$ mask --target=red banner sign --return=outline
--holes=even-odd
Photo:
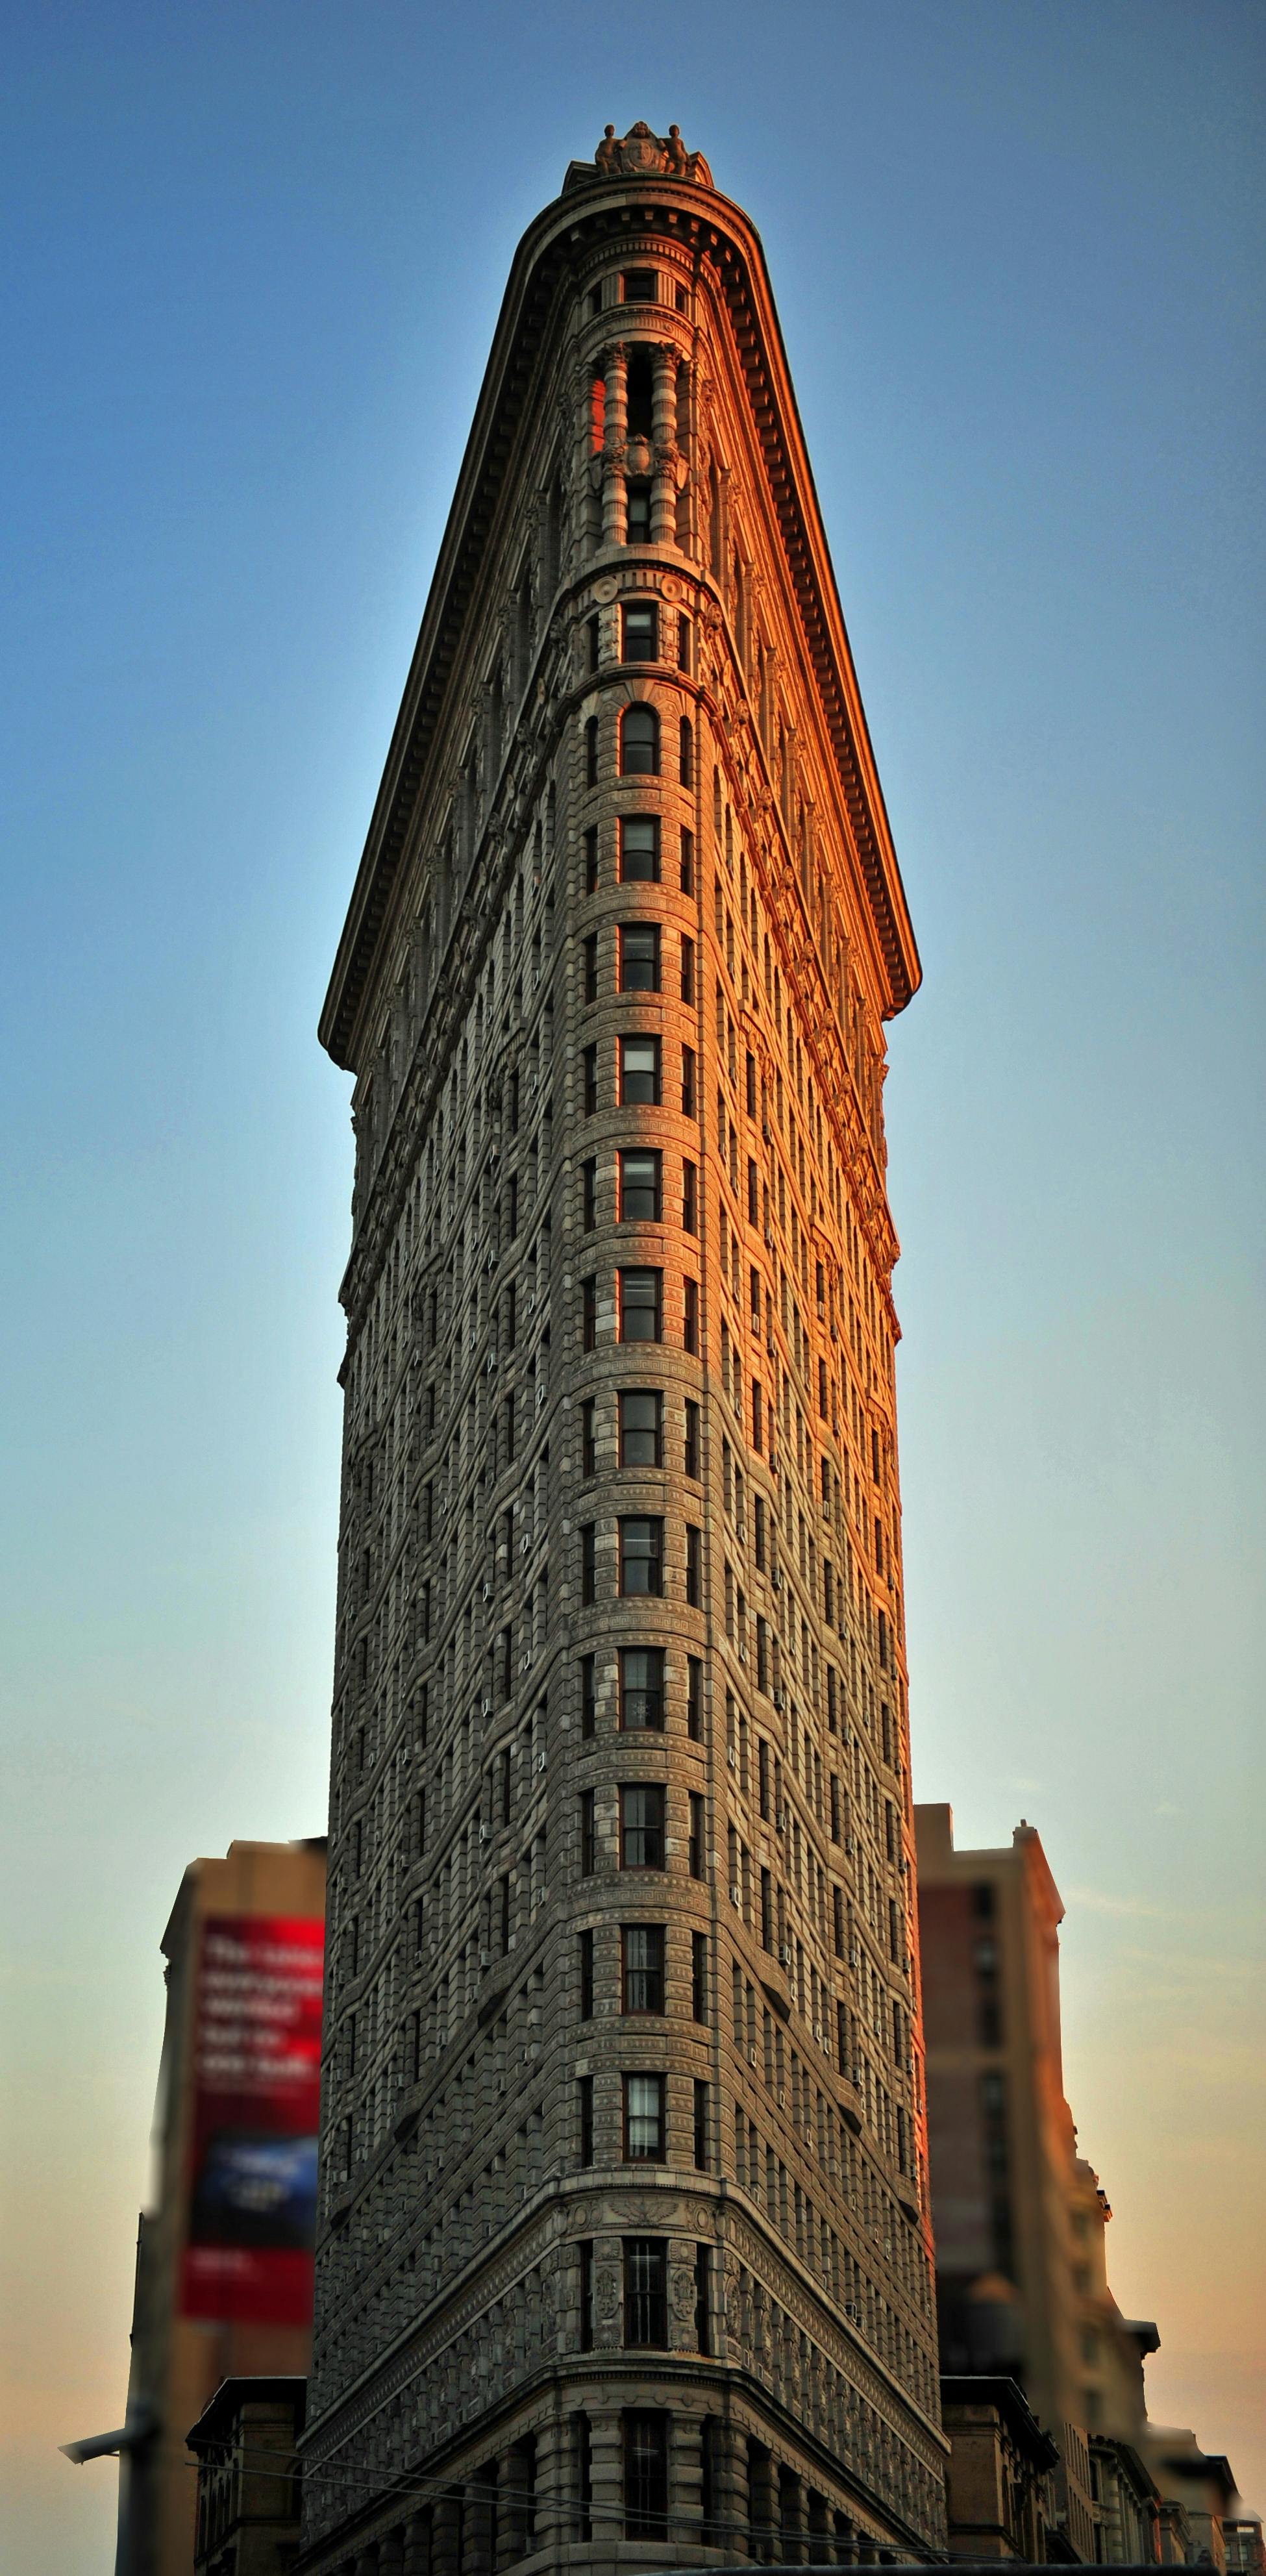
[[[188,2221],[180,2307],[188,2317],[282,2325],[308,2325],[312,2314],[324,1931],[320,1918],[246,1916],[208,1917],[203,1926],[195,2007],[193,2128]]]

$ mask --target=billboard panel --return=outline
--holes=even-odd
[[[238,1915],[207,1918],[203,1924],[195,2005],[192,2146],[180,2309],[188,2317],[278,2325],[306,2325],[312,2316],[324,1928],[320,1918]]]

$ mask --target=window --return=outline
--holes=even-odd
[[[705,1878],[705,1801],[702,1793],[690,1792],[689,1797],[689,1820],[688,1863],[690,1875],[698,1881]]]
[[[658,1105],[660,1100],[660,1041],[656,1037],[629,1036],[620,1037],[620,1105]]]
[[[586,622],[587,656],[588,672],[590,676],[596,675],[600,665],[600,624],[598,616],[594,614]],[[595,290],[599,299],[598,305],[591,309],[600,310],[600,290]],[[605,400],[605,380],[597,379],[602,385],[603,395]]]
[[[581,1470],[583,1479],[592,1477],[596,1470],[595,1435],[595,1400],[591,1398],[583,1400],[581,1407]]]
[[[588,1928],[578,1935],[579,2016],[583,2020],[592,2019],[594,2009],[594,1932]]]
[[[665,2079],[661,2074],[624,2076],[624,2153],[627,2160],[663,2161],[665,2152],[665,2124],[664,2109]]]
[[[582,2411],[571,2414],[571,2465],[573,2494],[582,2511],[566,2518],[571,2537],[580,2541],[589,2541],[592,2537],[592,2520],[587,2510],[592,2501],[592,2437],[590,2419]],[[580,2342],[584,2349],[592,2348],[592,2333],[586,2343],[583,2317]]]
[[[691,619],[682,612],[677,619],[677,662],[680,670],[689,673],[692,666],[692,638]],[[684,290],[678,289],[678,310],[686,310]]]
[[[773,1900],[771,1872],[766,1868],[762,1868],[760,1874],[760,1923],[762,1948],[771,1953],[774,1947],[773,1930]]]
[[[597,933],[586,936],[583,945],[583,997],[586,1006],[595,1003],[598,997],[598,944]]]
[[[581,2168],[592,2167],[594,2157],[593,2077],[585,2076],[577,2080],[578,2162]]]
[[[625,2346],[665,2347],[667,2342],[667,2249],[665,2240],[642,2238],[624,2239]]]
[[[619,1221],[624,1222],[659,1222],[661,1215],[661,1156],[658,1150],[621,1150],[619,1157]]]
[[[582,1056],[583,1090],[583,1114],[587,1117],[596,1113],[598,1105],[597,1060],[597,1043],[585,1046]]]
[[[580,1875],[585,1876],[594,1874],[596,1866],[596,1841],[595,1792],[590,1789],[581,1793],[579,1801],[580,1849]]]
[[[688,1606],[700,1607],[702,1603],[702,1532],[700,1528],[688,1524],[686,1532],[686,1600]]]
[[[619,1442],[619,1463],[621,1468],[658,1467],[662,1465],[662,1397],[657,1391],[640,1389],[620,1390],[618,1398]]]
[[[693,727],[690,718],[682,716],[679,726],[679,773],[681,786],[685,789],[692,789],[694,782]]]
[[[685,1427],[684,1472],[689,1479],[698,1480],[701,1474],[700,1406],[696,1400],[687,1399],[685,1405]]]
[[[660,947],[658,926],[647,923],[621,925],[619,932],[619,987],[621,991],[660,991]]]
[[[657,775],[660,767],[659,720],[654,708],[641,701],[625,708],[620,727],[620,757],[619,766],[621,775]]]
[[[580,2340],[582,2350],[593,2349],[595,2317],[593,2240],[584,2240],[579,2246],[581,2277],[580,2317]]]
[[[620,861],[620,878],[622,882],[660,882],[660,840],[658,819],[654,816],[634,815],[621,817],[619,827]]]
[[[622,613],[623,639],[623,658],[626,662],[653,661],[658,658],[657,611],[654,601],[633,601],[625,606]]]
[[[680,837],[680,891],[692,898],[695,892],[694,837],[693,832],[683,828]]]
[[[708,1985],[708,1937],[704,1931],[693,1931],[691,1936],[692,1994],[692,2016],[695,2021],[706,2024],[709,2018]]]
[[[624,302],[654,302],[656,298],[656,272],[652,269],[634,269],[622,274],[622,296]]]
[[[747,1165],[747,1203],[748,1223],[755,1228],[759,1221],[758,1170],[755,1160],[749,1158]],[[825,1363],[820,1363],[822,1385],[825,1389]],[[825,1401],[821,1409],[825,1412]]]
[[[657,1269],[625,1268],[618,1272],[620,1299],[620,1342],[658,1342],[662,1337],[662,1272]]]
[[[696,1116],[696,1051],[688,1046],[682,1046],[681,1102],[682,1114],[692,1118]]]
[[[585,829],[584,836],[585,889],[587,895],[596,892],[598,881],[598,835],[596,826]]]
[[[622,1596],[660,1596],[663,1589],[663,1521],[657,1518],[632,1517],[619,1520],[619,1589]]]
[[[586,786],[592,788],[598,784],[598,719],[592,716],[586,721],[584,729],[585,764]]]
[[[634,2541],[666,2541],[668,2534],[668,2421],[665,2415],[629,2412],[623,2417],[624,2536]]]
[[[620,1788],[620,1865],[622,1869],[662,1869],[664,1865],[664,1788],[658,1784],[637,1784]]]
[[[625,1730],[662,1730],[664,1722],[664,1650],[649,1648],[625,1648],[620,1652],[620,1725]]]
[[[652,488],[650,480],[630,479],[626,486],[627,517],[626,522],[626,542],[633,544],[649,542]],[[633,658],[629,651],[626,624],[626,658]]]
[[[695,965],[696,951],[694,939],[683,935],[681,942],[681,998],[684,1004],[693,1006],[695,999]]]
[[[622,1961],[621,2011],[624,2015],[641,2014],[662,2015],[665,2009],[664,1930],[662,1926],[628,1925],[621,1930]]]
[[[697,1167],[693,1161],[685,1159],[683,1165],[682,1223],[684,1231],[694,1234],[698,1232],[698,1178]]]
[[[595,1539],[596,1535],[595,1524],[591,1523],[582,1526],[580,1531],[581,1551],[581,1598],[583,1606],[593,1604],[595,1597],[596,1563]]]
[[[596,1345],[597,1277],[591,1275],[581,1280],[582,1314],[582,1350],[591,1352]]]
[[[694,2318],[698,2351],[707,2356],[711,2351],[710,2331],[710,2248],[705,2242],[696,2245],[695,2270],[695,2301]],[[700,2156],[696,2137],[696,2168],[706,2169],[707,2161],[706,2152]],[[705,2110],[707,2086],[696,2082],[696,2103],[701,2090],[705,2097]]]
[[[699,1289],[697,1281],[687,1278],[683,1284],[683,1344],[687,1353],[694,1355],[699,1354]]]
[[[594,1737],[596,1722],[595,1658],[591,1653],[580,1658],[581,1696],[581,1733],[583,1740]]]
[[[688,1659],[687,1732],[691,1740],[698,1741],[702,1739],[703,1721],[702,1659],[691,1655]]]
[[[596,1223],[596,1158],[587,1158],[582,1165],[582,1225],[585,1232],[594,1230]]]

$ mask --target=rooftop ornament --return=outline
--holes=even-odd
[[[676,123],[670,126],[667,137],[658,137],[644,121],[637,121],[623,138],[617,137],[613,124],[607,124],[592,163],[572,162],[565,183],[568,188],[589,183],[596,179],[664,177],[712,186],[710,169],[700,153],[687,151]]]

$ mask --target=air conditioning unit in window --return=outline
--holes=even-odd
[[[482,1821],[479,1826],[478,1838],[481,1845],[489,1842],[492,1838],[492,1827],[488,1824]]]
[[[739,1908],[741,1904],[741,1895],[739,1886],[731,1883],[729,1891],[730,1901],[734,1907]]]
[[[529,1315],[534,1312],[536,1304],[536,1298],[535,1291],[529,1294],[526,1303],[526,1311]]]
[[[544,1772],[547,1766],[546,1750],[542,1749],[537,1752],[535,1759],[535,1767],[538,1772]]]
[[[536,1400],[537,1409],[540,1409],[544,1405],[546,1398],[546,1388],[542,1385],[537,1387]]]
[[[748,2062],[754,2069],[757,2064],[757,2049],[753,2046],[748,2048]]]
[[[492,1586],[490,1582],[485,1581],[482,1587],[482,1598],[484,1602],[488,1602],[492,1596]]]
[[[731,1744],[727,1750],[727,1758],[728,1766],[733,1770],[737,1770],[738,1766],[737,1749]]]
[[[485,1948],[479,1952],[479,1963],[482,1970],[486,1970],[492,1965],[492,1953],[489,1949]]]
[[[531,1544],[531,1539],[529,1534],[525,1533],[522,1537],[520,1543],[520,1551],[521,1555],[526,1555],[529,1551]]]
[[[781,1687],[776,1686],[772,1692],[773,1703],[776,1710],[782,1712],[785,1708],[785,1693]]]
[[[860,1951],[855,1945],[849,1949],[848,1958],[849,1967],[855,1968],[860,1965]]]
[[[781,1833],[786,1833],[788,1829],[788,1810],[785,1805],[778,1808],[775,1819],[776,1830]]]
[[[785,2109],[786,2105],[786,2095],[785,2088],[780,2087],[777,2091],[777,2104],[780,2109]]]
[[[780,1946],[778,1955],[781,1964],[788,1969],[792,1965],[792,1952],[790,1946],[784,1943]]]
[[[860,2324],[860,2309],[855,2303],[845,2302],[843,2312],[845,2316],[852,2324]]]
[[[826,2045],[825,2033],[821,2024],[815,2024],[813,2033],[815,2041],[819,2047],[825,2049]]]
[[[485,1694],[481,1701],[481,1714],[486,1717],[491,1713],[491,1702],[490,1697]]]

